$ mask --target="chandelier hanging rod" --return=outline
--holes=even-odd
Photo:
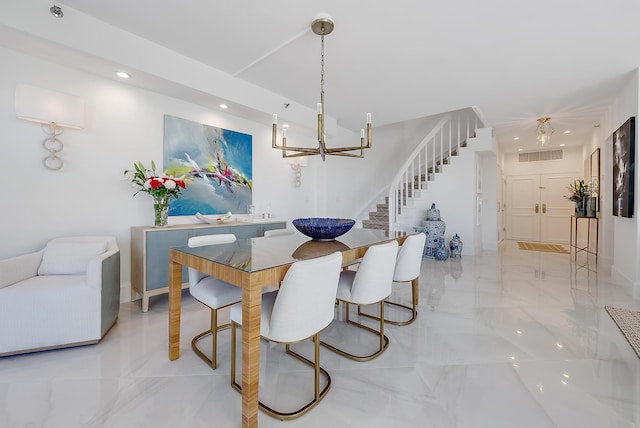
[[[273,114],[272,131],[272,148],[281,150],[284,158],[316,155],[320,155],[324,161],[326,155],[342,156],[349,157],[364,157],[364,149],[371,148],[372,132],[371,113],[367,113],[366,118],[367,118],[366,129],[361,129],[360,134],[360,146],[336,147],[326,147],[324,128],[325,107],[324,90],[324,37],[332,32],[334,28],[334,24],[331,18],[327,15],[322,15],[315,19],[311,24],[311,28],[314,33],[321,36],[321,69],[320,92],[320,101],[317,105],[317,134],[318,148],[308,147],[288,146],[286,139],[286,129],[282,130],[282,144],[278,146],[277,139],[278,130],[277,127],[277,114]],[[352,153],[357,151],[361,153]]]

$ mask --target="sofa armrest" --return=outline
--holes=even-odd
[[[105,335],[109,328],[113,325],[119,314],[120,296],[120,251],[117,249],[111,249],[104,253],[92,259],[87,266],[87,285],[90,287],[100,291],[101,299],[101,338]]]
[[[43,250],[19,256],[3,260],[0,260],[0,289],[32,277],[37,275],[38,268],[42,260]]]
[[[103,270],[109,266],[109,259],[115,256],[119,259],[120,252],[119,249],[110,249],[90,260],[87,266],[86,273],[88,286],[98,290],[102,288]]]

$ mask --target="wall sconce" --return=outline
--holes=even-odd
[[[42,142],[44,148],[49,151],[49,155],[42,161],[45,167],[52,170],[62,169],[63,161],[57,154],[63,149],[63,143],[58,137],[63,133],[63,128],[82,129],[84,121],[84,101],[78,97],[25,84],[17,84],[15,94],[15,104],[16,116],[21,119],[39,123],[47,136]]]
[[[307,159],[303,157],[295,157],[287,159],[293,171],[294,175],[294,187],[301,187],[301,177],[302,167],[307,166]]]

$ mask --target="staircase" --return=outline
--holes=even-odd
[[[447,165],[451,165],[464,148],[468,146],[469,139],[474,137],[476,129],[482,125],[474,111],[466,110],[461,112],[455,112],[444,117],[427,135],[420,143],[402,166],[391,184],[389,191],[389,196],[384,197],[384,202],[376,204],[376,210],[368,213],[369,218],[362,220],[362,227],[367,229],[392,230],[402,230],[402,216],[414,203],[418,199],[423,199],[427,196],[429,183],[436,181],[445,170]]]
[[[362,221],[362,227],[366,229],[389,230],[389,210],[388,197],[384,197],[384,203],[376,204],[376,211],[370,212],[368,213],[369,219]]]

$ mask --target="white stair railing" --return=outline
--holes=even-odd
[[[441,172],[443,165],[450,162],[452,156],[459,151],[460,145],[474,135],[476,129],[481,125],[478,117],[472,109],[468,109],[450,113],[442,118],[419,144],[399,170],[389,188],[389,231],[398,230],[399,226],[398,220],[409,203],[415,196],[416,192],[426,189],[428,181],[434,180],[436,172]]]

